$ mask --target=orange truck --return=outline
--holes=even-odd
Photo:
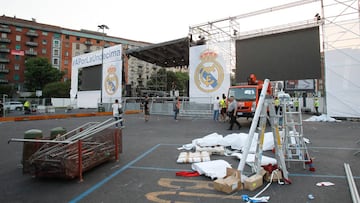
[[[232,96],[236,99],[237,103],[237,117],[240,117],[253,118],[256,108],[261,92],[263,85],[263,81],[261,80],[257,80],[255,75],[251,74],[248,80],[248,83],[244,85],[232,86],[229,89],[228,94],[228,98]],[[270,84],[266,94],[271,95],[271,89]]]

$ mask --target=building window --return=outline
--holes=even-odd
[[[80,44],[77,43],[76,45],[76,49],[79,50],[80,48]]]
[[[76,37],[76,41],[77,39],[79,42],[80,38],[81,37]]]
[[[15,64],[14,66],[14,70],[19,70],[20,69],[20,65],[19,64]]]
[[[67,50],[65,53],[65,56],[69,56],[69,52]]]
[[[21,45],[16,45],[15,48],[17,50],[21,50]]]
[[[54,42],[54,47],[56,47],[56,48],[60,47],[60,42],[61,41],[57,40],[52,41]]]
[[[96,40],[96,43],[99,44],[100,42],[100,40]]]
[[[53,54],[55,56],[59,56],[59,50],[57,49],[52,50],[54,51]]]
[[[46,45],[47,44],[47,40],[45,39],[43,39],[42,42],[43,45]]]
[[[59,63],[59,60],[56,58],[53,59],[53,64],[56,65],[60,64]]]
[[[44,47],[42,50],[42,54],[46,54],[47,52],[47,51]]]
[[[19,75],[17,74],[14,75],[14,80],[17,81],[20,79]]]
[[[67,47],[69,47],[69,42],[65,42],[65,47],[69,48]]]
[[[1,36],[1,38],[7,38],[7,34],[6,33],[2,33]]]
[[[16,31],[21,32],[22,30],[22,28],[20,27],[16,27]]]
[[[21,36],[20,35],[16,35],[16,41],[19,41],[17,42],[21,41]]]
[[[20,60],[20,56],[19,55],[15,55],[15,60],[19,61]]]
[[[65,39],[69,39],[70,37],[71,36],[67,35],[66,34]]]
[[[47,36],[49,34],[46,32],[42,32],[43,37],[44,36]]]
[[[64,60],[64,65],[68,65],[68,60]]]

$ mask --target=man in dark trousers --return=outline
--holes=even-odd
[[[227,111],[230,118],[230,128],[229,126],[228,130],[232,130],[234,124],[235,122],[240,130],[241,126],[239,122],[237,121],[236,112],[237,107],[237,103],[233,96],[232,95],[229,99],[229,103]]]

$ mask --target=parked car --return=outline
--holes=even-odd
[[[14,110],[21,111],[23,110],[23,104],[21,102],[17,101],[12,101],[8,102],[5,102],[4,109],[6,109],[8,112],[9,110],[12,111]]]

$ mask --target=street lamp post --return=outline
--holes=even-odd
[[[100,73],[101,78],[100,95],[100,103],[102,106],[102,100],[103,84],[103,71],[104,55],[103,57],[104,51],[105,41],[104,36],[105,38],[105,29],[109,29],[110,28],[106,25],[102,24],[103,25],[98,25],[99,30],[100,29],[102,29],[103,33],[102,38],[103,43],[102,50],[102,54],[101,71],[101,75]]]
[[[3,102],[2,100],[3,106],[3,115],[4,119],[6,116],[5,113],[6,115],[5,101],[7,96],[8,98],[8,95],[7,94],[3,94]]]

